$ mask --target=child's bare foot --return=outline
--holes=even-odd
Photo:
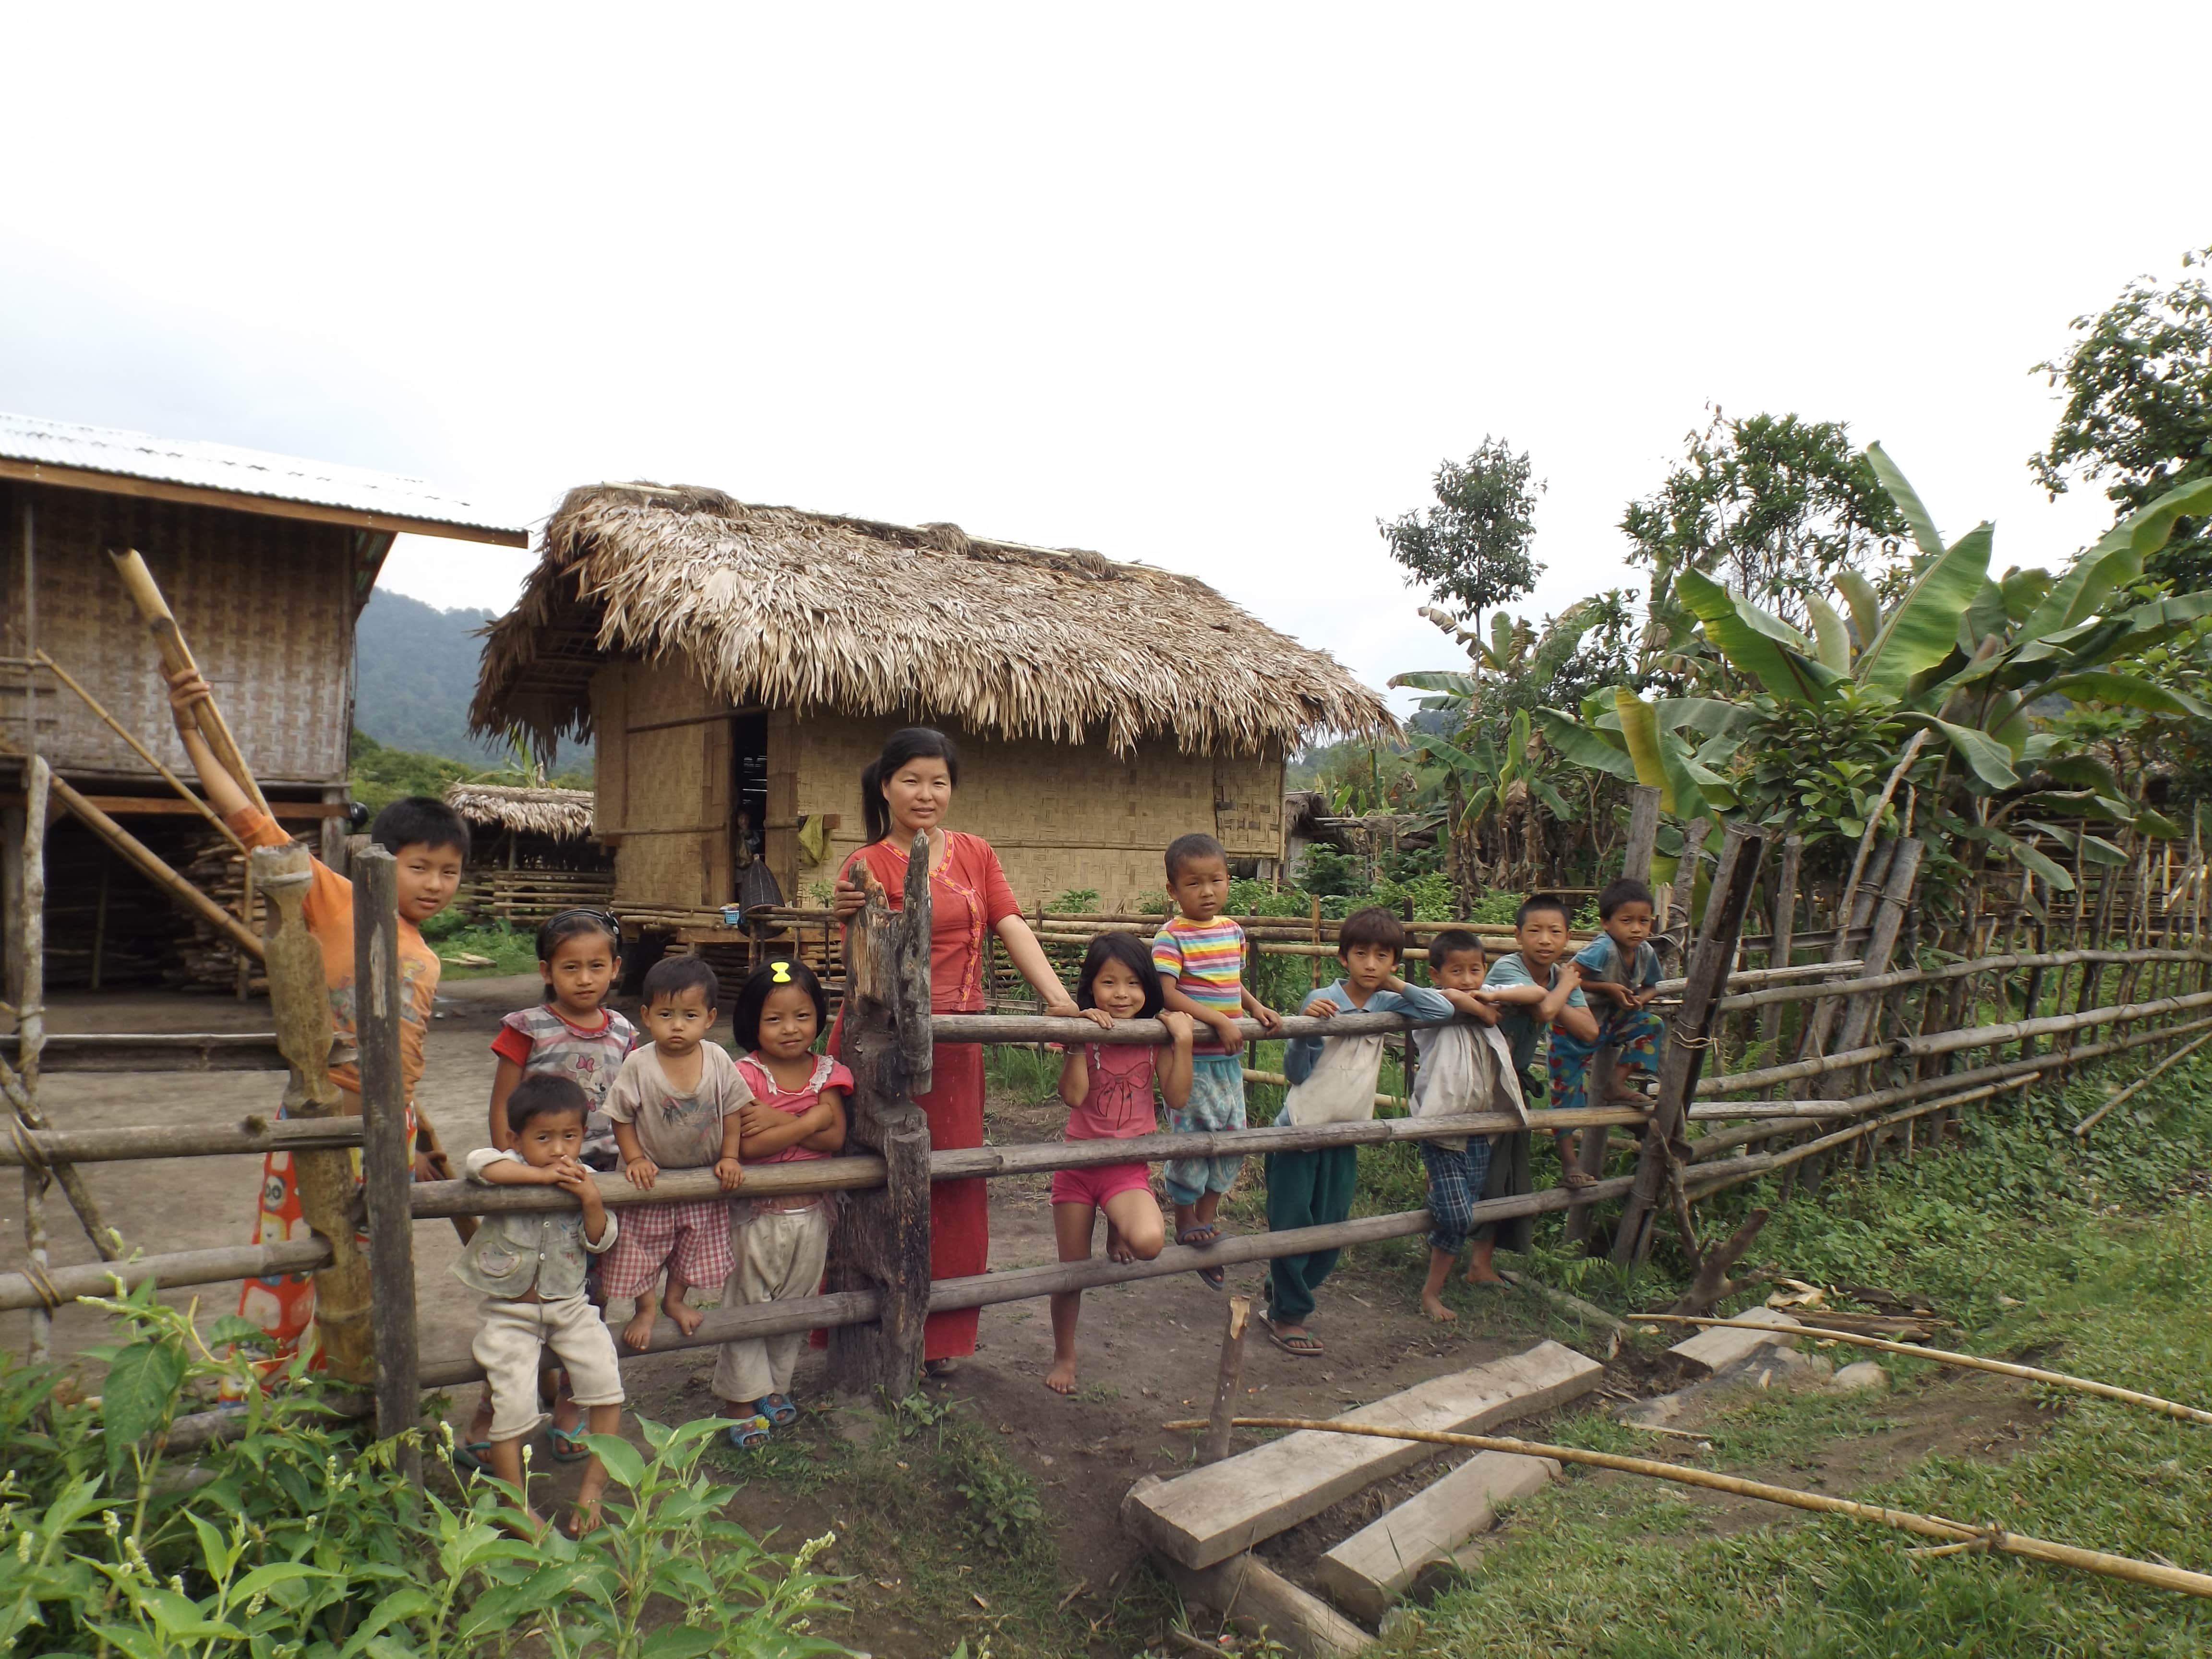
[[[684,1289],[672,1279],[663,1300],[662,1310],[678,1327],[680,1332],[687,1338],[696,1333],[703,1321],[703,1311],[691,1307],[684,1300]]]
[[[1057,1394],[1068,1396],[1074,1393],[1077,1384],[1075,1358],[1072,1355],[1064,1358],[1056,1358],[1054,1364],[1045,1379],[1045,1385]]]
[[[1463,1277],[1466,1283],[1486,1285],[1501,1285],[1507,1282],[1489,1264],[1475,1263],[1471,1265]]]
[[[623,1328],[620,1338],[621,1343],[635,1352],[642,1352],[649,1349],[656,1311],[648,1297],[640,1297],[636,1310]]]
[[[1425,1290],[1422,1295],[1420,1305],[1425,1315],[1432,1321],[1442,1322],[1452,1322],[1456,1321],[1456,1313],[1443,1304],[1437,1293]]]
[[[1109,1259],[1118,1263],[1133,1262],[1136,1258],[1116,1226],[1109,1219],[1108,1223],[1105,1251]]]

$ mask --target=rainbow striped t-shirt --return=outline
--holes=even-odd
[[[1228,918],[1202,924],[1179,915],[1171,917],[1155,938],[1151,950],[1156,972],[1174,975],[1177,988],[1194,1003],[1237,1017],[1242,1008],[1241,971],[1246,937],[1238,923]],[[1225,1051],[1208,1031],[1194,1042],[1194,1054],[1218,1054]]]

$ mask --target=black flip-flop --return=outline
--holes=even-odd
[[[1271,1316],[1263,1315],[1260,1322],[1273,1342],[1285,1352],[1299,1358],[1320,1358],[1326,1352],[1323,1345],[1307,1332],[1287,1337],[1280,1333]]]

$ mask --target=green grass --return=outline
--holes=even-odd
[[[1733,1536],[1709,1537],[1702,1510],[1657,1483],[1604,1484],[1573,1475],[1516,1513],[1510,1534],[1485,1555],[1481,1576],[1446,1592],[1385,1650],[1411,1656],[1814,1656],[1820,1659],[1918,1659],[1918,1656],[2177,1656],[2212,1651],[2212,1609],[2199,1601],[1997,1556],[1917,1559],[1905,1535],[1850,1522],[1784,1521]],[[2212,1205],[2203,1193],[2203,1148],[2212,1128],[2212,1066],[2197,1065],[2163,1079],[2085,1151],[2066,1128],[2104,1097],[2097,1079],[1969,1117],[1963,1146],[1861,1176],[1832,1177],[1824,1195],[1779,1206],[1753,1254],[1799,1277],[1923,1293],[1962,1327],[1948,1341],[2202,1404],[2212,1367]],[[1856,1496],[2142,1559],[2212,1571],[2212,1431],[2077,1395],[2037,1391],[2051,1425],[2004,1462],[1936,1455]],[[1709,1468],[1767,1470],[1789,1483],[1818,1447],[1884,1427],[1884,1414],[1936,1380],[1925,1362],[1884,1359],[1898,1390],[1890,1407],[1824,1395],[1759,1395],[1713,1422]],[[1651,1440],[1588,1414],[1548,1431],[1562,1442],[1653,1455]],[[1615,1306],[1661,1299],[1665,1263],[1635,1287],[1585,1273],[1580,1292]]]
[[[510,975],[533,972],[537,966],[535,934],[496,923],[467,925],[450,912],[431,920],[422,931],[445,964],[441,977],[447,980]],[[490,958],[491,965],[460,966],[456,959],[466,954]]]

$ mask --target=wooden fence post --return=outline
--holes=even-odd
[[[1774,892],[1766,965],[1770,969],[1790,966],[1803,843],[1802,834],[1792,834],[1784,838],[1782,855]],[[1760,1039],[1771,1048],[1779,1044],[1783,1006],[1777,1002],[1761,1012]]]
[[[343,1116],[342,1092],[329,1077],[333,1026],[320,946],[308,930],[303,909],[312,878],[309,851],[296,842],[280,848],[256,848],[250,857],[256,886],[266,900],[265,965],[277,1041],[290,1073],[283,1097],[284,1114],[294,1119]],[[332,1263],[315,1274],[317,1337],[331,1373],[344,1382],[366,1384],[373,1378],[369,1261],[356,1243],[360,1200],[349,1157],[343,1150],[295,1151],[292,1164],[304,1218],[332,1250]]]
[[[927,1121],[911,1097],[931,1085],[929,844],[919,835],[910,853],[902,909],[892,911],[881,888],[870,880],[865,905],[848,924],[845,943],[846,988],[840,1054],[855,1079],[848,1105],[848,1151],[873,1152],[886,1161],[885,1186],[852,1194],[832,1239],[826,1280],[830,1292],[873,1289],[881,1297],[877,1324],[834,1328],[827,1338],[830,1385],[848,1394],[883,1393],[902,1400],[918,1386],[930,1289],[930,1139]]]
[[[1630,812],[1621,872],[1623,878],[1649,883],[1660,813],[1661,790],[1656,786],[1638,785],[1632,787]],[[1663,919],[1658,919],[1655,925],[1664,927]]]
[[[1756,829],[1732,821],[1725,830],[1702,929],[1690,954],[1680,1006],[1668,1031],[1654,1115],[1645,1132],[1641,1157],[1614,1237],[1612,1261],[1626,1267],[1646,1260],[1650,1252],[1654,1219],[1677,1155],[1674,1148],[1702,1068],[1714,1021],[1714,1006],[1725,982],[1760,865],[1766,837]]]
[[[1208,1432],[1199,1455],[1200,1463],[1215,1463],[1228,1455],[1245,1351],[1245,1341],[1251,1308],[1250,1297],[1243,1294],[1231,1294],[1227,1302],[1215,1393],[1210,1413]]]
[[[363,1121],[362,1168],[372,1289],[377,1435],[392,1439],[417,1427],[420,1414],[419,1363],[410,1196],[413,1156],[400,1055],[401,996],[398,951],[395,860],[390,851],[379,846],[367,851],[352,864],[356,962],[356,1037]],[[398,1449],[398,1465],[410,1480],[419,1483],[422,1474],[420,1446],[410,1438]]]

